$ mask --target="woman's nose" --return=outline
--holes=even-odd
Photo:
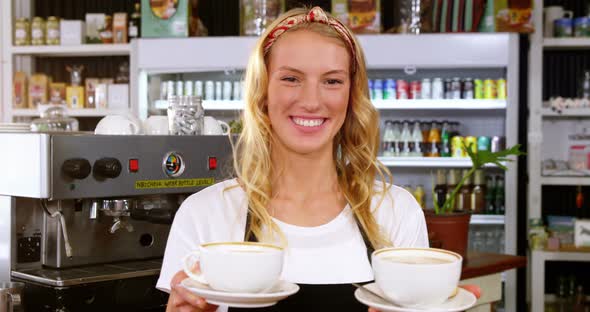
[[[308,111],[315,111],[319,109],[321,101],[321,97],[319,85],[315,83],[306,83],[303,89],[303,93],[301,105]]]

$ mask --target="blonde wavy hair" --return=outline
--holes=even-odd
[[[351,85],[348,110],[342,127],[335,137],[333,154],[340,189],[352,209],[359,225],[374,249],[391,245],[389,239],[383,235],[371,211],[371,203],[374,195],[381,194],[380,205],[388,189],[385,178],[391,179],[391,173],[377,158],[380,140],[379,129],[379,115],[370,100],[364,55],[359,43],[349,29],[345,28],[348,35],[353,44],[354,54],[344,38],[331,26],[316,22],[300,24],[288,30],[290,32],[306,29],[331,38],[337,38],[349,50],[351,71]],[[250,217],[246,237],[252,234],[259,240],[273,239],[276,233],[284,242],[284,236],[267,211],[273,192],[270,178],[275,173],[271,159],[273,132],[265,103],[267,98],[268,79],[267,66],[268,56],[272,49],[265,55],[264,48],[269,32],[287,18],[308,13],[310,9],[298,8],[286,12],[271,24],[258,41],[250,57],[245,76],[245,108],[242,115],[243,129],[234,148],[234,166],[237,177],[247,196]],[[376,178],[380,178],[382,185],[376,188]]]

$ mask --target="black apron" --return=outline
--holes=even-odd
[[[263,308],[229,308],[229,312],[244,312],[248,311],[265,312],[280,312],[325,311],[354,312],[366,312],[368,307],[357,301],[353,294],[356,289],[352,284],[298,284],[300,289],[297,293],[280,301],[274,306]],[[361,232],[367,251],[369,263],[371,263],[371,255],[374,250],[363,229],[357,221],[357,226]],[[249,211],[246,220],[246,232],[244,241],[257,242],[257,238],[251,232],[249,236],[250,216]],[[369,282],[361,282],[364,284]]]

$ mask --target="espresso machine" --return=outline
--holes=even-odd
[[[0,282],[24,282],[25,286],[22,302],[26,311],[102,311],[109,310],[140,311],[162,311],[168,296],[155,288],[171,223],[179,206],[186,197],[203,188],[230,177],[231,173],[231,146],[227,136],[157,136],[95,135],[87,133],[0,133]]]

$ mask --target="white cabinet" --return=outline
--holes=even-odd
[[[535,1],[533,18],[536,31],[530,35],[529,70],[528,104],[530,113],[528,127],[528,169],[529,175],[528,182],[528,218],[542,218],[542,185],[590,185],[590,177],[570,176],[543,176],[541,168],[542,161],[561,152],[565,152],[569,121],[573,117],[581,119],[590,117],[590,109],[586,108],[574,109],[567,109],[560,113],[555,112],[547,108],[548,104],[543,102],[543,93],[544,79],[551,79],[551,77],[543,77],[544,71],[544,53],[548,51],[561,50],[565,51],[580,50],[590,50],[590,38],[543,38],[543,13],[544,1]],[[578,252],[553,252],[536,250],[529,253],[531,266],[529,294],[530,304],[530,311],[544,311],[545,299],[545,262],[550,261],[590,261],[590,253]]]

